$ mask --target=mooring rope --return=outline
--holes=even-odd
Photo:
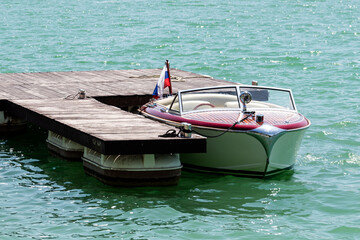
[[[65,97],[64,99],[68,100],[72,100],[76,98],[79,94],[79,92],[76,94],[71,94]]]
[[[71,94],[65,97],[64,99],[68,100],[72,100],[76,98],[78,96],[79,96],[78,99],[83,99],[87,98],[85,90],[81,89],[79,89],[79,91],[75,94]]]
[[[182,131],[181,127],[178,133],[176,133],[176,130],[172,129],[168,130],[165,134],[159,135],[157,136],[162,137],[177,137],[179,136],[181,131]]]
[[[195,130],[190,130],[193,132],[201,136],[209,138],[214,138],[219,137],[230,131],[235,125],[240,123],[244,121],[250,117],[252,115],[247,115],[246,117],[238,121],[237,121],[231,126],[227,129],[221,133],[217,135],[207,135],[200,133],[199,132]],[[177,132],[173,129],[168,130],[165,134],[159,135],[157,136],[162,137],[179,137],[181,132],[185,131],[184,130],[184,127],[182,126],[179,127],[180,130]]]
[[[219,137],[230,131],[235,125],[240,123],[244,121],[250,117],[252,115],[247,115],[247,116],[239,121],[237,121],[231,126],[227,129],[221,133],[217,135],[208,135],[202,134],[195,130],[191,130],[195,133],[202,136],[209,138],[214,138]]]

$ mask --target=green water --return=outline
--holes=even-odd
[[[360,233],[360,107],[360,2],[356,0],[335,0],[191,1],[97,0],[49,1],[2,0],[0,4],[0,73],[154,68],[162,68],[164,60],[169,59],[173,67],[235,82],[248,83],[255,79],[262,85],[293,89],[298,109],[311,120],[313,125],[307,132],[298,155],[294,171],[271,179],[252,179],[229,176],[207,175],[184,171],[179,185],[175,187],[126,189],[109,187],[84,174],[81,163],[64,161],[48,154],[45,143],[46,132],[33,126],[23,135],[0,137],[0,239],[84,239],[88,238],[145,239],[360,239]]]

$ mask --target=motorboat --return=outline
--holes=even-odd
[[[229,85],[225,86],[207,87],[180,91],[168,97],[151,101],[140,108],[140,113],[147,117],[184,130],[186,136],[189,137],[193,134],[198,134],[207,138],[207,153],[196,153],[180,154],[180,160],[185,168],[201,171],[255,177],[264,177],[273,175],[289,169],[293,168],[300,145],[306,129],[311,125],[310,121],[297,111],[292,92],[288,89],[249,85]]]

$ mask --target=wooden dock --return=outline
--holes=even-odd
[[[138,70],[86,71],[78,72],[13,73],[0,74],[0,110],[9,115],[19,118],[62,136],[103,155],[130,154],[156,154],[202,152],[206,152],[206,138],[195,136],[191,138],[164,138],[159,136],[172,128],[168,126],[125,111],[125,110],[137,108],[149,101],[162,69],[140,69]],[[207,86],[226,85],[228,82],[211,78],[211,77],[174,69],[171,69],[173,91]],[[85,90],[87,98],[78,100],[75,96],[80,89]]]

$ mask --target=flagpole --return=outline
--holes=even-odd
[[[169,62],[167,59],[165,63],[166,65],[169,77],[170,86],[169,87],[169,91],[172,96],[172,89],[171,78],[170,71]]]

